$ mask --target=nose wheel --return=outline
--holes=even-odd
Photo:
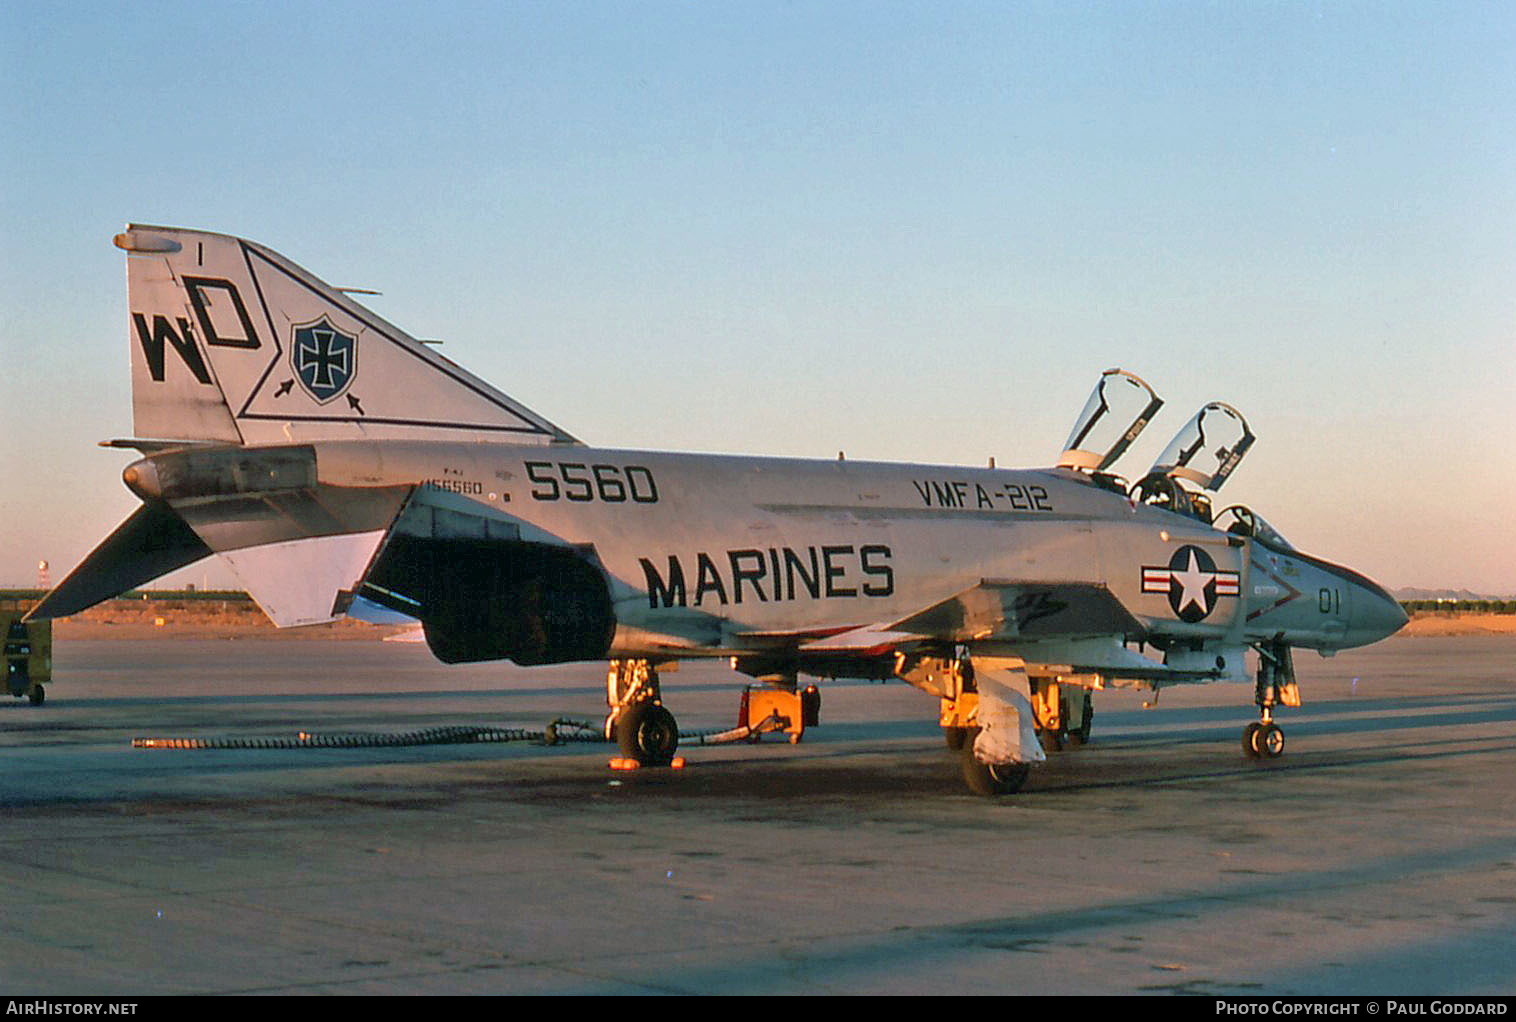
[[[1271,721],[1250,723],[1244,730],[1242,737],[1242,746],[1244,754],[1250,758],[1259,759],[1272,759],[1281,756],[1285,747],[1285,737],[1281,728]]]

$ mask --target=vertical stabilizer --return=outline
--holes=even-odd
[[[568,434],[280,255],[254,243],[229,236],[176,228],[130,225],[114,242],[127,253],[134,424],[138,438],[245,444],[300,442],[316,439],[397,438],[531,443],[574,442]]]

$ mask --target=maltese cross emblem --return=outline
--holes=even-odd
[[[303,389],[318,403],[325,404],[340,395],[350,384],[356,372],[356,337],[343,334],[324,315],[320,320],[294,328],[291,356],[292,367]]]

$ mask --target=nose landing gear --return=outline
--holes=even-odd
[[[1260,721],[1249,724],[1242,733],[1242,750],[1249,759],[1274,759],[1282,755],[1285,748],[1285,733],[1272,719],[1272,708],[1276,705],[1298,707],[1300,703],[1289,646],[1277,641],[1255,647],[1260,655],[1254,701],[1260,708]]]

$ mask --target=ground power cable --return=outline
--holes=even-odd
[[[552,721],[542,730],[483,726],[450,726],[386,734],[362,733],[336,733],[328,734],[301,732],[292,737],[133,738],[130,747],[144,749],[211,750],[255,750],[334,749],[414,747],[433,745],[532,742],[549,746],[572,743],[604,743],[608,741],[602,728],[585,721],[559,718]],[[680,739],[703,745],[724,744],[749,738],[780,726],[783,719],[772,715],[757,724],[734,729],[680,732]]]

